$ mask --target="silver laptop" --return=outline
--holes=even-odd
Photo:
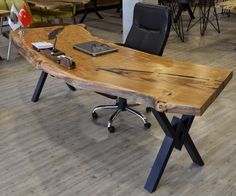
[[[77,49],[78,50],[82,51],[93,56],[96,56],[108,53],[117,51],[119,49],[115,48],[114,48],[106,44],[100,42],[94,41],[88,41],[90,42],[86,42],[74,45],[73,48]]]

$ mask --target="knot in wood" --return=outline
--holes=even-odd
[[[157,111],[162,112],[166,112],[167,110],[167,104],[164,102],[157,102],[157,103],[156,107]]]

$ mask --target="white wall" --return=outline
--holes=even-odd
[[[137,2],[141,2],[154,4],[158,4],[158,0],[123,0],[123,42],[125,41],[128,33],[132,24],[133,18],[133,11],[134,7]]]

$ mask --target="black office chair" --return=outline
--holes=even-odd
[[[137,3],[134,9],[134,13],[133,24],[125,42],[124,46],[135,49],[152,54],[162,56],[169,34],[171,25],[171,14],[170,10],[166,7],[158,5],[150,5],[141,3]],[[111,116],[108,122],[108,128],[109,132],[114,132],[115,129],[112,124],[114,120],[121,111],[127,111],[141,118],[144,124],[144,128],[150,128],[151,125],[143,115],[127,106],[127,100],[123,98],[105,94],[98,93],[109,98],[117,100],[115,105],[103,105],[95,107],[92,112],[92,118],[96,120],[98,116],[96,111],[102,109],[116,109],[115,113]]]

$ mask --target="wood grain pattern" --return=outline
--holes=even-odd
[[[215,99],[225,87],[232,77],[233,72],[226,69],[186,63],[152,55],[135,50],[116,45],[93,36],[85,29],[78,25],[72,25],[64,27],[66,28],[58,35],[57,48],[69,55],[75,60],[77,68],[73,70],[68,70],[54,63],[37,52],[32,49],[31,43],[37,41],[48,41],[47,35],[56,27],[32,29],[25,29],[24,39],[20,39],[16,31],[11,34],[13,41],[18,48],[19,52],[32,64],[48,73],[64,80],[75,87],[111,94],[126,98],[137,103],[152,107],[161,112],[167,112],[196,115],[202,115],[207,108]],[[97,57],[93,57],[73,49],[74,44],[92,40],[97,40],[111,45],[118,48],[120,51],[110,54]]]

